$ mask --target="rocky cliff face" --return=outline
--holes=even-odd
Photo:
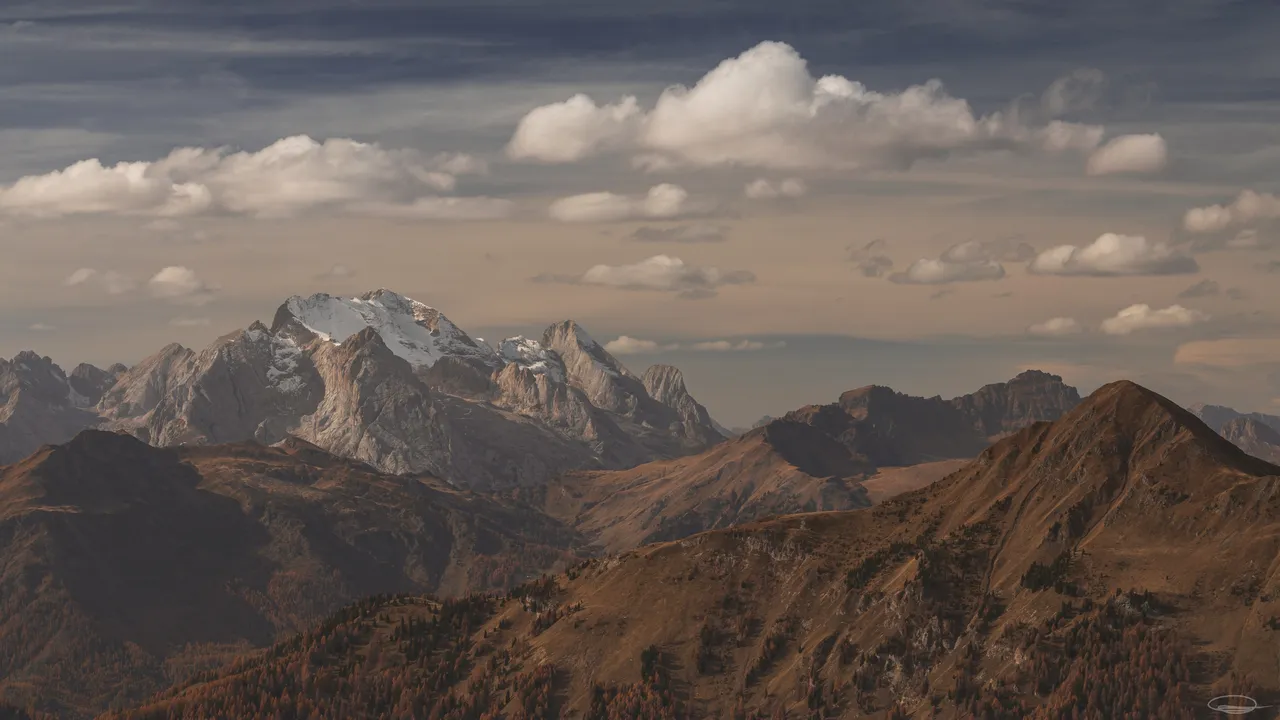
[[[1055,420],[1080,403],[1077,390],[1063,384],[1060,377],[1037,371],[1028,371],[1007,382],[989,385],[976,392],[949,400],[911,396],[880,386],[870,386],[843,393],[836,404],[803,408],[784,417],[813,425],[845,445],[855,456],[876,467],[900,466],[975,456],[990,444],[992,438],[1038,422]]]
[[[118,365],[106,371],[83,365],[68,378],[47,359],[21,356],[21,372],[4,366],[14,391],[3,395],[10,420],[0,425],[0,438],[16,460],[45,443],[63,441],[91,424],[129,433],[154,445],[202,445],[255,440],[269,445],[292,436],[391,473],[429,472],[470,488],[535,484],[572,469],[622,468],[698,451],[721,439],[674,369],[654,375],[655,400],[642,382],[570,320],[550,327],[541,341],[516,336],[495,348],[466,334],[439,311],[384,289],[352,298],[319,295],[291,298],[279,307],[270,328],[259,323],[224,336],[200,352],[172,344],[128,370]]]
[[[685,438],[690,444],[708,446],[726,439],[726,434],[720,431],[705,408],[694,399],[687,390],[682,372],[678,368],[668,365],[654,365],[647,369],[642,378],[642,382],[648,394],[659,402],[675,411],[679,419],[679,425],[672,428]]]
[[[1251,417],[1239,417],[1225,424],[1220,431],[1225,438],[1250,455],[1280,465],[1280,432],[1268,425]]]
[[[967,417],[974,428],[985,437],[996,438],[1038,422],[1056,420],[1081,402],[1081,398],[1076,388],[1066,385],[1060,376],[1029,369],[1007,382],[988,385],[973,393],[952,399],[951,404]]]
[[[77,368],[79,375],[73,378],[68,376],[49,358],[25,351],[8,361],[0,358],[0,465],[18,460],[28,455],[42,445],[67,441],[81,430],[98,422],[96,414],[88,410],[90,395],[102,393],[101,388],[109,385],[109,374],[87,365]]]
[[[514,483],[534,483],[571,469],[597,466],[589,450],[575,447],[545,428],[524,422],[485,405],[473,404],[456,414],[468,419],[467,432],[452,423],[425,379],[424,372],[387,346],[377,328],[369,325],[334,344],[331,334],[316,332],[285,313],[278,313],[273,330],[257,323],[242,331],[226,335],[198,354],[172,345],[128,372],[99,405],[107,428],[126,431],[154,445],[201,445],[254,440],[268,445],[295,436],[333,453],[361,460],[382,471],[397,473],[430,472],[464,486],[484,488]],[[434,358],[433,368],[448,364],[449,359]]]

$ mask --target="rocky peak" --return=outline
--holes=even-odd
[[[543,333],[542,346],[557,353],[564,365],[569,383],[582,390],[596,407],[612,412],[623,414],[633,413],[643,400],[650,398],[639,380],[600,345],[593,340],[575,321],[567,320],[551,326]]]
[[[658,364],[648,368],[642,378],[643,385],[649,396],[658,402],[676,411],[680,419],[681,432],[685,437],[694,442],[707,445],[714,444],[728,437],[718,429],[706,409],[691,396],[687,389],[682,372],[673,366]]]
[[[474,340],[436,309],[389,290],[380,289],[350,299],[321,293],[305,298],[298,296],[291,297],[277,310],[272,329],[278,331],[295,326],[331,343],[339,344],[365,328],[373,328],[391,351],[417,368],[429,368],[442,357],[451,356],[470,361],[485,367],[489,373],[501,367],[502,363],[494,349],[485,343]]]
[[[504,362],[528,369],[535,374],[545,374],[555,382],[564,383],[567,378],[567,372],[563,361],[557,352],[546,347],[538,341],[521,336],[515,336],[502,341],[497,352]]]
[[[973,393],[955,398],[950,403],[963,414],[980,434],[987,437],[1000,436],[1037,422],[1056,420],[1082,401],[1076,388],[1066,385],[1060,376],[1036,370],[1027,370],[1006,382],[987,385]]]
[[[123,365],[118,364],[112,365],[107,371],[86,363],[81,363],[75,367],[67,377],[68,383],[72,391],[71,400],[78,407],[92,407],[97,405],[106,391],[112,387],[127,370]]]
[[[649,367],[642,376],[642,381],[650,396],[659,401],[670,406],[689,394],[687,389],[682,371],[672,365],[656,364]]]
[[[1241,418],[1248,418],[1261,423],[1275,430],[1280,431],[1280,416],[1256,412],[1248,413],[1243,413],[1229,407],[1199,403],[1189,406],[1188,410],[1202,420],[1211,427],[1221,432],[1230,423]]]
[[[1228,422],[1221,430],[1223,437],[1250,455],[1280,465],[1280,432],[1261,421],[1247,416],[1242,416]]]

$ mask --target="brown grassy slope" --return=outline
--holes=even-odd
[[[879,503],[898,495],[926,487],[965,467],[971,461],[966,459],[954,459],[901,467],[879,468],[874,476],[860,482],[872,503]]]
[[[1276,701],[1280,582],[1280,469],[1246,455],[1173,403],[1130,382],[1106,385],[1064,418],[1025,429],[991,447],[966,468],[931,486],[865,510],[799,515],[712,532],[595,561],[561,578],[536,599],[505,602],[461,648],[477,668],[485,662],[484,642],[515,654],[498,678],[543,666],[554,688],[547,717],[634,717],[621,711],[601,714],[597,686],[622,686],[621,695],[668,708],[649,717],[764,717],[784,709],[794,717],[884,717],[895,702],[905,717],[1059,718],[1078,702],[1085,718],[1190,717],[1237,672],[1252,696]],[[504,717],[517,717],[506,696],[469,695],[490,686],[455,683],[452,692]],[[233,676],[190,691],[184,697],[237,692]],[[642,663],[662,676],[670,694],[639,686]],[[428,692],[423,701],[440,702],[444,692]]]
[[[507,586],[573,559],[580,536],[534,511],[453,489],[429,477],[390,477],[358,462],[336,458],[300,441],[273,449],[249,444],[181,449],[157,449],[124,435],[89,430],[66,445],[45,448],[23,462],[0,471],[0,698],[24,706],[30,699],[69,718],[102,709],[110,703],[134,700],[195,669],[224,661],[228,653],[270,643],[280,634],[300,630],[351,599],[381,592],[429,592],[447,594]]]
[[[777,421],[718,445],[699,455],[642,465],[628,470],[571,474],[544,489],[543,505],[551,515],[561,518],[608,551],[626,550],[645,544],[684,537],[711,528],[725,527],[765,516],[802,511],[851,509],[871,505],[855,478],[868,474],[868,467],[850,456],[846,448],[803,422]]]
[[[794,619],[800,624],[770,679],[744,691],[760,702],[766,692],[792,697],[811,650],[831,634],[870,649],[899,635],[918,639],[932,671],[899,676],[898,694],[910,696],[914,685],[957,662],[943,647],[961,637],[985,593],[995,593],[1009,606],[997,628],[1045,616],[1061,602],[1054,592],[1032,592],[1019,585],[1033,562],[1048,565],[1064,551],[1077,557],[1070,575],[1084,593],[1103,598],[1117,588],[1151,590],[1180,611],[1169,620],[1221,657],[1223,666],[1249,672],[1273,685],[1280,674],[1274,650],[1276,636],[1265,625],[1280,609],[1280,469],[1247,456],[1173,403],[1129,382],[1100,388],[1087,402],[1056,423],[1035,425],[992,447],[967,468],[932,487],[900,497],[868,511],[799,516],[636,551],[569,584],[562,602],[585,604],[572,623],[558,623],[534,642],[551,658],[572,668],[571,703],[583,704],[591,681],[623,681],[632,675],[639,647],[653,643],[670,650],[688,669],[702,624],[720,614],[728,596],[761,621],[760,635],[728,650],[730,672],[703,679],[686,672],[691,696],[711,709],[744,689],[743,672],[760,656],[762,640]],[[861,591],[851,591],[846,580],[869,557],[887,558]],[[926,549],[896,556],[890,548],[895,541]],[[930,552],[939,556],[926,574],[921,564]]]

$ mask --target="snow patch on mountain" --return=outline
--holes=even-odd
[[[531,371],[535,374],[544,374],[556,382],[561,383],[565,382],[566,378],[564,365],[557,354],[549,350],[538,341],[521,336],[515,336],[502,341],[498,352],[502,360],[507,363],[514,363]]]
[[[284,394],[294,394],[300,391],[305,383],[304,378],[297,374],[299,358],[302,354],[302,349],[290,338],[278,335],[272,337],[272,344],[271,363],[266,373],[268,380]]]
[[[441,357],[450,356],[477,360],[493,368],[501,367],[502,363],[494,349],[485,343],[477,343],[436,309],[388,290],[379,290],[349,299],[320,293],[307,298],[294,296],[285,303],[289,313],[311,332],[332,343],[339,344],[367,327],[373,328],[391,352],[416,367],[425,368],[433,366]]]

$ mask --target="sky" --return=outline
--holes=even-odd
[[[471,334],[494,341],[572,317],[637,373],[659,361],[683,368],[691,391],[725,425],[743,425],[868,384],[948,398],[1038,367],[1086,390],[1127,377],[1185,404],[1205,402],[1280,414],[1280,43],[1280,4],[1239,0],[868,0],[687,0],[621,4],[563,0],[222,0],[17,0],[0,5],[0,336],[0,357],[34,349],[64,365],[134,363],[172,341],[197,348],[273,313],[288,296],[392,289],[438,308]]]

